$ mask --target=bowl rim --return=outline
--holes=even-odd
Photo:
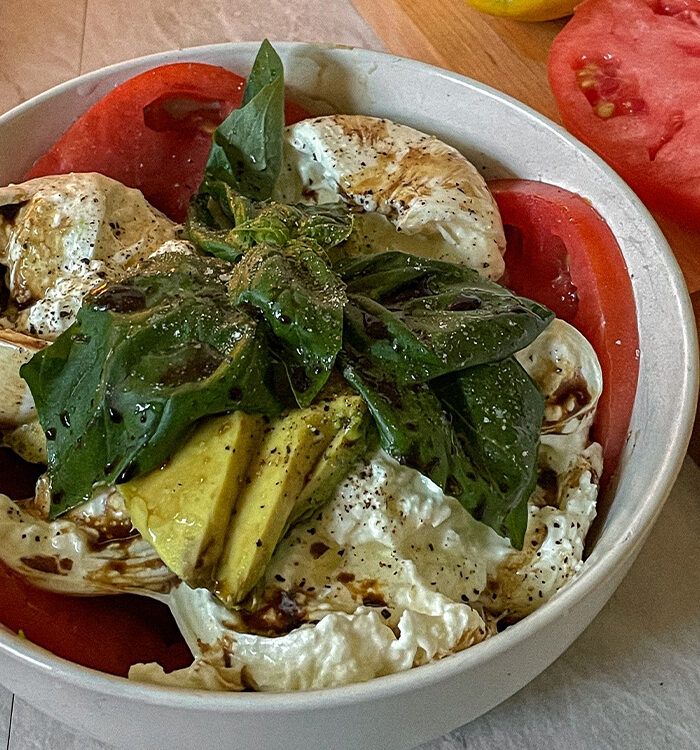
[[[114,697],[137,699],[142,703],[173,708],[192,708],[207,712],[245,711],[258,712],[271,708],[282,713],[365,702],[389,695],[398,696],[445,680],[517,646],[558,618],[574,604],[587,597],[620,566],[631,564],[660,512],[679,472],[691,434],[698,394],[698,343],[692,308],[681,270],[665,238],[650,213],[624,181],[596,154],[564,129],[529,106],[494,88],[470,78],[429,64],[392,54],[343,45],[276,41],[273,45],[282,52],[305,49],[338,50],[384,65],[399,61],[459,84],[516,110],[580,151],[610,178],[617,188],[634,206],[665,258],[669,276],[668,281],[679,303],[679,308],[685,366],[680,386],[683,402],[672,433],[665,436],[666,448],[654,482],[649,486],[621,543],[607,550],[590,565],[590,554],[581,571],[547,603],[503,632],[448,657],[404,671],[374,678],[369,681],[336,687],[294,692],[230,692],[159,686],[135,681],[76,664],[22,638],[0,624],[0,653],[71,685]],[[130,73],[135,68],[185,61],[191,55],[197,59],[234,49],[251,56],[261,42],[224,42],[150,54],[112,64],[61,83],[33,97],[0,115],[0,132],[6,123],[49,100],[82,86],[98,82],[109,74]]]

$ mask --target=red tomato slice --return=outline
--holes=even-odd
[[[81,665],[119,676],[127,676],[130,666],[135,663],[156,661],[169,671],[187,666],[192,663],[192,657],[166,605],[133,595],[110,597],[74,597],[47,592],[35,588],[0,562],[0,618],[3,624],[15,632],[21,631],[27,639],[59,656]]]
[[[39,590],[0,562],[0,622],[15,632],[22,631],[29,640],[66,659],[112,674],[126,676],[131,665],[140,662],[158,661],[168,670],[184,667],[192,663],[192,657],[167,607],[155,601],[136,596],[72,597]],[[32,496],[38,468],[25,463],[7,449],[0,449],[0,491],[16,498]]]
[[[241,101],[246,79],[220,67],[196,63],[176,63],[149,70],[119,85],[82,115],[44,156],[40,157],[25,178],[72,172],[96,171],[141,190],[149,202],[175,221],[184,221],[190,197],[201,183],[205,163],[210,149],[212,131]],[[308,116],[304,109],[289,101],[286,106],[287,122],[295,122]]]
[[[553,42],[548,63],[549,80],[564,124],[573,134],[600,154],[630,185],[650,207],[692,227],[700,227],[700,98],[697,93],[700,80],[700,2],[696,0],[587,0],[576,8],[575,15]]]
[[[639,360],[637,320],[631,283],[624,259],[613,234],[598,213],[580,196],[549,184],[522,180],[498,180],[488,184],[499,206],[507,237],[506,270],[502,282],[516,292],[545,304],[560,317],[576,327],[593,345],[601,364],[605,384],[594,423],[594,438],[603,445],[604,462],[603,487],[614,471],[626,440],[636,390]]]

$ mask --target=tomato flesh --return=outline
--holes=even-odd
[[[76,121],[46,154],[38,159],[27,174],[26,179],[53,174],[96,171],[142,191],[149,202],[175,221],[184,221],[190,198],[200,184],[211,144],[211,134],[218,124],[235,108],[240,106],[246,79],[221,67],[197,63],[175,63],[147,71],[121,84],[95,104]],[[308,116],[305,110],[293,102],[286,102],[285,113],[287,122],[295,122]]]
[[[700,3],[696,0],[586,0],[577,7],[573,18],[553,41],[548,62],[549,81],[564,125],[577,137],[596,151],[626,180],[648,206],[691,227],[700,228],[700,98],[697,93],[700,76]]]
[[[603,488],[614,472],[626,440],[636,389],[639,360],[637,320],[632,287],[623,256],[611,231],[597,212],[580,196],[548,184],[522,180],[499,180],[488,184],[498,204],[508,240],[505,257],[506,271],[502,281],[513,290],[547,305],[561,318],[573,325],[590,341],[600,360],[604,384],[595,419],[593,436],[603,447],[604,471],[601,483]]]
[[[169,131],[173,132],[194,133],[198,131],[207,132],[212,132],[225,117],[226,103],[220,100],[204,100],[199,98],[175,96],[167,94],[154,100],[143,108],[143,114],[144,124],[148,129],[159,132]]]
[[[580,59],[579,64],[576,68],[576,77],[578,85],[596,114],[603,119],[622,116],[639,114],[649,112],[647,103],[640,93],[638,85],[633,79],[625,77],[621,70],[621,65],[620,61],[609,56],[599,56],[594,60],[584,56]]]
[[[133,663],[156,661],[169,670],[187,666],[192,662],[192,657],[167,607],[159,602],[135,596],[72,597],[40,590],[0,562],[0,622],[15,632],[22,632],[26,638],[61,657],[81,665],[125,677]],[[0,491],[14,498],[33,496],[35,481],[40,469],[24,462],[7,449],[0,449]]]
[[[523,228],[512,225],[504,226],[507,244],[506,269],[501,282],[511,289],[517,288],[518,294],[536,300],[557,312],[558,317],[568,321],[575,319],[579,306],[578,287],[572,282],[569,264],[569,256],[566,246],[561,238],[547,231],[542,232],[540,225],[530,225],[526,227],[527,241],[523,235]],[[536,275],[531,274],[532,253],[531,249],[534,244],[538,250],[538,266]]]
[[[158,662],[168,671],[188,666],[192,661],[192,657],[166,605],[131,594],[112,597],[72,597],[44,591],[34,587],[0,562],[0,619],[4,625],[58,656],[81,665],[119,676],[127,676],[131,665],[140,662]]]

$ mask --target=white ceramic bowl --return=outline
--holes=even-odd
[[[697,344],[692,312],[681,273],[659,229],[633,193],[598,157],[553,123],[498,92],[460,76],[424,64],[367,51],[289,43],[276,45],[285,63],[287,82],[297,100],[316,113],[335,111],[384,116],[434,134],[459,148],[491,177],[515,176],[552,182],[587,197],[607,221],[621,245],[631,275],[638,315],[641,355],[639,384],[631,424],[631,437],[624,453],[615,494],[588,560],[576,579],[541,609],[497,636],[441,661],[359,685],[297,694],[208,693],[155,688],[79,667],[0,629],[0,681],[19,695],[65,723],[114,744],[143,748],[223,747],[280,749],[311,748],[409,748],[473,719],[518,690],[556,659],[593,619],[629,569],[673,485],[687,446],[697,397]],[[57,87],[0,117],[0,184],[20,179],[29,166],[86,108],[124,79],[156,65],[183,60],[215,63],[245,74],[259,45],[247,43],[210,46],[150,56],[97,71]]]

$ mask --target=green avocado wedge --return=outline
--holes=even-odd
[[[192,587],[209,586],[221,553],[232,512],[246,476],[252,455],[259,445],[265,428],[263,417],[238,412],[202,420],[189,438],[164,466],[120,485],[120,489],[134,526],[153,546],[167,566]]]
[[[262,576],[275,548],[287,529],[293,514],[298,518],[306,511],[314,511],[329,498],[349,466],[365,452],[368,444],[362,440],[367,434],[359,428],[367,412],[359,396],[340,396],[330,401],[321,401],[307,408],[292,411],[271,423],[250,465],[244,486],[237,500],[227,533],[223,551],[216,573],[214,593],[230,608],[244,599]],[[331,445],[335,464],[329,465],[327,453]],[[347,439],[348,431],[353,431],[358,439]]]
[[[236,606],[256,584],[281,538],[293,523],[317,511],[330,498],[351,467],[376,445],[375,431],[362,397],[346,393],[302,409],[294,409],[273,420],[239,412],[202,420],[187,440],[165,465],[119,486],[135,528],[149,541],[169,568],[190,586],[209,588],[229,606]]]
[[[346,478],[355,464],[375,449],[378,444],[377,433],[364,400],[357,393],[338,397],[334,400],[334,410],[337,432],[319,459],[297,499],[288,519],[287,528],[310,518],[329,501],[342,480]]]

